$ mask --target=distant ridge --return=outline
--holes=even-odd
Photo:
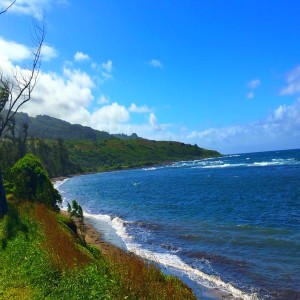
[[[109,134],[108,132],[96,130],[90,127],[84,126],[77,124],[72,124],[66,121],[61,120],[56,118],[45,115],[39,115],[35,117],[31,117],[25,113],[17,113],[15,117],[17,126],[20,131],[21,125],[25,123],[29,125],[28,130],[28,136],[35,138],[51,139],[53,140],[57,139],[70,140],[80,140],[101,141],[108,140],[114,138],[118,138],[122,140],[127,140],[140,138],[134,133],[130,136],[123,134]]]
[[[12,147],[18,143],[19,147],[15,147],[14,151],[22,156],[24,151],[32,153],[39,156],[49,172],[52,176],[56,176],[80,173],[81,172],[93,172],[141,167],[183,160],[193,160],[221,156],[219,152],[202,148],[196,145],[186,144],[180,142],[170,141],[161,141],[149,140],[138,137],[135,133],[129,136],[124,134],[110,134],[104,131],[100,131],[84,126],[76,124],[74,125],[62,120],[44,115],[35,117],[31,117],[24,113],[18,113],[16,116],[16,128],[14,138],[10,140]],[[6,156],[4,160],[8,160],[11,154],[4,151]],[[25,134],[23,124],[27,124],[27,135]]]

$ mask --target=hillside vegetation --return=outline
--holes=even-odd
[[[36,117],[30,117],[25,113],[17,113],[15,117],[17,128],[20,132],[23,124],[28,124],[28,136],[35,138],[52,139],[75,140],[88,140],[97,141],[106,140],[115,137],[122,139],[130,139],[139,138],[135,133],[129,136],[122,134],[112,135],[107,132],[103,131],[96,130],[89,127],[76,124],[71,124],[65,121],[45,115],[39,115]]]
[[[0,166],[4,171],[9,169],[15,162],[27,153],[32,153],[38,156],[46,167],[51,177],[74,174],[85,172],[132,168],[171,162],[181,160],[189,160],[220,156],[217,151],[203,149],[195,145],[190,145],[178,142],[164,141],[154,141],[140,138],[134,134],[130,136],[122,135],[110,135],[109,133],[95,130],[91,128],[78,125],[73,125],[67,122],[47,116],[39,116],[34,119],[23,113],[19,113],[16,119],[16,127],[14,135],[0,141]],[[25,121],[26,127],[23,126]]]
[[[66,143],[69,153],[71,161],[76,162],[85,170],[101,170],[118,169],[145,166],[181,160],[189,160],[212,157],[221,155],[217,152],[200,148],[196,145],[192,146],[177,142],[170,142],[154,141],[142,139],[122,140],[114,138],[103,142],[83,141],[67,141]]]
[[[60,214],[58,206],[62,199],[54,188],[39,158],[31,154],[27,154],[13,165],[12,172],[12,181],[7,185],[8,199],[8,213],[0,217],[0,299],[79,299],[195,299],[192,291],[177,278],[164,275],[157,266],[144,261],[136,256],[103,242],[95,246],[89,245],[86,241],[86,234],[89,239],[96,234],[83,223],[84,219],[81,206],[74,200],[68,206],[68,214]]]
[[[69,226],[73,222],[70,218],[62,216],[48,209],[45,205],[23,202],[18,204],[10,201],[9,206],[9,214],[0,220],[0,299],[20,300],[31,299],[92,299],[196,299],[191,290],[175,277],[164,275],[156,266],[145,263],[135,256],[124,252],[117,256],[113,253],[104,255],[98,249],[86,244]]]

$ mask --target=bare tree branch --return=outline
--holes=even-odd
[[[34,48],[32,55],[31,65],[29,67],[22,69],[17,68],[13,70],[13,76],[5,75],[2,69],[0,69],[0,138],[8,129],[10,123],[21,106],[30,100],[32,92],[37,82],[40,69],[42,46],[44,42],[46,30],[46,27],[44,22],[33,21],[34,32],[32,37],[34,44]]]
[[[7,12],[7,10],[11,8],[14,4],[16,1],[17,0],[14,0],[7,8],[2,11],[0,11],[0,15],[6,12]]]

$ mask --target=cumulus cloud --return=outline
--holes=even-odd
[[[148,64],[153,67],[156,68],[163,68],[163,64],[158,60],[157,59],[153,59],[149,61]]]
[[[25,45],[18,43],[14,41],[9,41],[1,37],[0,38],[0,52],[1,60],[5,60],[10,61],[14,63],[19,63],[31,58],[33,50],[29,47]],[[42,47],[41,52],[41,56],[42,60],[47,61],[48,61],[57,56],[57,53],[56,49],[46,44],[45,43]]]
[[[27,112],[29,115],[34,116],[41,114],[45,114],[66,120],[73,123],[79,123],[85,125],[90,125],[90,114],[87,109],[88,106],[94,98],[92,93],[93,83],[89,75],[79,70],[72,70],[64,67],[62,75],[53,72],[49,73],[41,72],[39,80],[33,92],[30,102],[22,107],[22,111]]]
[[[130,113],[131,112],[138,113],[147,113],[151,111],[146,105],[138,106],[134,103],[133,102],[129,108]]]
[[[90,60],[90,58],[88,54],[83,53],[79,51],[74,55],[74,60],[77,61],[77,62]]]
[[[127,110],[124,106],[115,102],[110,105],[108,105],[104,106],[92,113],[91,118],[91,124],[95,129],[95,127],[100,129],[107,128],[114,126],[120,123],[126,123],[129,119],[130,116],[128,111]]]
[[[287,86],[282,89],[281,88],[280,94],[283,95],[289,95],[300,94],[300,65],[287,73]]]
[[[65,0],[17,0],[10,8],[8,11],[9,12],[29,15],[39,19],[41,19],[43,15],[44,10],[49,7],[53,4],[57,3],[60,4],[65,4],[68,2]],[[0,6],[0,10],[3,10],[10,6],[13,1],[11,0],[1,0]]]
[[[16,62],[20,62],[30,58],[31,56],[31,52],[30,48],[22,44],[17,43],[13,41],[9,41],[4,39],[0,36],[0,51],[1,59],[4,60],[4,59],[9,61]]]
[[[226,153],[231,153],[270,150],[296,148],[300,147],[300,99],[292,105],[282,105],[277,108],[267,117],[263,121],[255,122],[242,126],[232,126],[221,128],[212,128],[201,131],[191,131],[186,137],[186,141],[191,141],[207,148],[218,149]]]
[[[94,84],[91,78],[87,73],[82,71],[79,69],[72,69],[65,67],[63,69],[63,73],[65,76],[65,77],[69,79],[69,82],[71,82],[82,88],[87,87],[85,88],[90,88],[94,87]]]
[[[48,61],[52,59],[57,57],[57,50],[54,48],[46,44],[44,44],[42,45],[41,54],[41,59],[45,61]]]

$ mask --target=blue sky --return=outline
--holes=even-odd
[[[300,2],[291,0],[239,1],[229,0],[158,1],[134,0],[129,1],[113,0],[86,1],[72,0],[17,0],[14,6],[5,14],[0,16],[0,57],[1,67],[5,72],[17,67],[23,68],[29,60],[32,45],[30,37],[32,17],[40,18],[43,13],[47,24],[47,32],[40,77],[31,101],[21,109],[31,115],[45,114],[113,133],[136,133],[142,137],[161,140],[176,140],[218,150],[223,153],[231,153],[300,148],[300,23],[299,18]],[[9,5],[10,1],[2,0],[0,6]]]

